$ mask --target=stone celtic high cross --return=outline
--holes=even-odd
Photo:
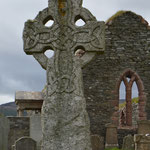
[[[42,127],[43,133],[42,150],[91,150],[90,133],[90,125],[88,115],[86,109],[86,102],[84,96],[83,90],[82,73],[82,68],[90,59],[96,52],[104,52],[104,22],[97,22],[94,16],[86,9],[82,7],[82,0],[49,0],[49,7],[40,12],[34,20],[30,20],[26,22],[23,35],[24,43],[24,51],[29,55],[33,55],[34,57],[47,72],[47,84],[44,101],[42,109]],[[48,58],[44,53],[47,49],[53,49],[55,55],[51,58]],[[80,58],[75,55],[76,50],[81,49],[85,51],[85,55]],[[76,26],[75,23],[78,19],[84,20],[85,24],[84,26]],[[53,20],[54,22],[52,26],[46,28],[45,23],[49,20]]]

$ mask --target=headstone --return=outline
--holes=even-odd
[[[134,135],[135,149],[136,150],[150,150],[150,135],[144,135],[140,134],[142,135],[138,134],[136,135]]]
[[[10,125],[8,119],[6,117],[0,116],[0,150],[7,150],[8,148],[8,134],[10,129]]]
[[[129,136],[124,137],[123,142],[122,150],[134,150],[134,139],[132,135],[127,135]]]
[[[104,150],[104,137],[101,137],[97,135],[93,135],[91,136],[92,150]]]
[[[105,148],[113,148],[118,147],[118,141],[117,130],[117,126],[113,124],[109,123],[110,124],[106,124],[106,139]]]
[[[104,52],[104,38],[105,40],[104,31],[104,22],[97,22],[96,18],[86,9],[82,7],[82,0],[49,0],[49,7],[40,12],[34,20],[30,20],[25,23],[24,34],[23,33],[24,45],[24,50],[28,55],[33,55],[40,64],[47,72],[47,82],[46,91],[43,104],[42,111],[42,127],[43,139],[42,150],[70,150],[91,150],[90,131],[90,125],[88,115],[86,109],[86,101],[84,97],[83,89],[82,76],[82,69],[90,60],[97,52]],[[54,55],[52,58],[48,58],[44,53],[48,49],[54,50]],[[83,49],[85,51],[85,55],[81,57],[75,56],[75,52],[79,49]],[[74,23],[81,18],[85,22],[85,26],[78,26]],[[44,26],[50,19],[54,21],[53,25],[49,27]],[[92,57],[85,57],[89,55]]]
[[[36,150],[36,142],[31,138],[27,137],[23,137],[19,139],[18,139],[15,144],[15,149],[18,150]]]
[[[138,134],[145,134],[143,135],[147,134],[150,134],[150,120],[140,120],[142,121],[138,121]]]
[[[32,115],[30,118],[30,137],[36,141],[37,145],[37,150],[40,150],[41,145],[40,144],[42,143],[40,143],[42,139],[42,135],[41,120],[41,116],[37,115]]]

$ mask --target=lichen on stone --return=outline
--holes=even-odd
[[[106,25],[108,23],[117,17],[120,16],[126,12],[128,11],[124,11],[122,10],[120,11],[119,11],[109,18],[106,22]]]
[[[117,12],[106,21],[107,22],[105,23],[110,25],[113,21],[115,19],[120,16],[121,16],[126,13],[130,13],[138,17],[139,17],[139,18],[141,22],[142,23],[147,25],[148,27],[148,23],[142,16],[138,15],[135,13],[131,11],[129,11],[121,10]]]

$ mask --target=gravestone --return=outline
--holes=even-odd
[[[8,135],[10,128],[9,120],[5,117],[1,116],[0,117],[0,150],[7,150],[8,148]]]
[[[117,126],[113,124],[109,123],[110,124],[106,124],[106,139],[105,148],[113,148],[118,147],[118,141],[117,130]]]
[[[132,135],[128,135],[124,137],[123,142],[122,150],[134,150],[134,139]]]
[[[23,137],[19,139],[18,139],[15,144],[15,150],[36,150],[36,142],[31,138],[27,137]]]
[[[140,120],[142,121],[138,121],[138,134],[145,134],[143,135],[147,134],[150,134],[150,120]]]
[[[136,134],[138,135],[134,135],[135,149],[136,150],[150,150],[150,136],[148,135]]]
[[[49,7],[40,12],[34,20],[28,20],[25,25],[23,36],[24,44],[24,50],[26,54],[33,55],[34,57],[47,72],[47,83],[42,110],[42,130],[43,134],[42,145],[42,150],[91,150],[90,131],[90,125],[88,115],[86,109],[86,102],[84,96],[83,90],[82,75],[82,69],[94,56],[98,52],[103,52],[105,43],[104,42],[105,37],[104,34],[104,22],[97,22],[96,18],[86,9],[82,7],[82,0],[49,0]],[[54,51],[54,55],[52,58],[48,58],[44,53],[47,49],[51,49]],[[84,56],[80,57],[75,56],[76,51],[80,49],[86,52],[85,53]],[[82,19],[85,23],[85,26],[76,26],[75,24],[78,19]],[[45,26],[48,21],[54,21],[53,25],[49,27]]]
[[[104,137],[101,137],[97,135],[93,135],[91,136],[92,150],[104,150]]]

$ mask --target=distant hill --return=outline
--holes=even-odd
[[[17,116],[17,111],[15,102],[11,102],[9,103],[8,103],[0,105],[0,114],[3,114],[5,116]]]
[[[119,102],[121,104],[125,102],[125,99],[120,99]]]

